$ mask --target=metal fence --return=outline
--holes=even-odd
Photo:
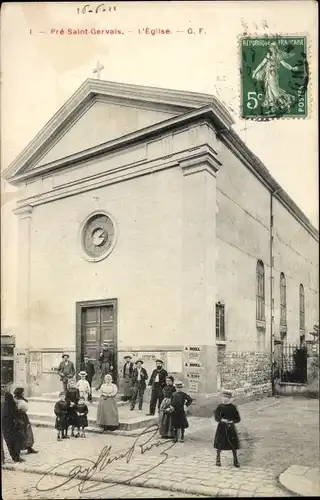
[[[303,345],[285,344],[280,345],[279,353],[280,355],[278,359],[280,360],[279,373],[281,382],[300,383],[304,384],[307,383],[307,361],[308,355],[307,346]]]

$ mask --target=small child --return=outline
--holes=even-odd
[[[80,397],[82,397],[87,401],[90,399],[91,391],[90,385],[88,381],[89,380],[86,380],[87,373],[84,371],[80,371],[79,373],[80,379],[77,383],[76,386],[79,391]]]
[[[58,442],[59,440],[68,438],[67,434],[68,420],[68,404],[66,401],[65,393],[61,392],[59,395],[59,400],[55,404],[54,408],[54,412],[56,416],[55,428],[58,432],[57,437]]]
[[[235,424],[240,422],[240,415],[235,405],[231,403],[232,393],[233,392],[224,390],[221,394],[222,398],[222,402],[216,409],[214,415],[216,421],[219,422],[217,428],[214,440],[214,447],[217,451],[216,464],[219,468],[221,465],[221,450],[232,450],[235,467],[239,468],[240,466],[237,455],[237,451],[239,448],[239,441],[236,429]]]
[[[176,382],[175,386],[176,388],[176,392],[173,392],[171,398],[172,420],[172,425],[174,432],[174,442],[178,442],[178,434],[180,429],[180,442],[183,443],[184,441],[184,435],[185,429],[189,426],[185,412],[184,406],[186,405],[186,407],[190,406],[192,402],[192,398],[182,390],[184,386],[182,382]]]
[[[68,428],[70,425],[72,429],[71,434],[72,437],[79,437],[74,434],[74,430],[78,425],[78,418],[76,410],[76,407],[78,403],[80,395],[75,383],[75,382],[72,378],[68,383],[68,387],[66,395],[66,401],[68,404]]]
[[[88,427],[88,418],[87,420],[88,409],[87,405],[86,405],[84,397],[79,396],[81,397],[80,398],[76,408],[78,419],[77,424],[78,422],[78,435],[80,435],[80,427],[81,429],[81,437],[85,438],[85,428]]]

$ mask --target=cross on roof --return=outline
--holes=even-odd
[[[100,74],[101,72],[104,68],[104,66],[100,64],[99,60],[97,63],[97,65],[95,69],[93,69],[93,73],[97,75],[97,79],[100,79]]]

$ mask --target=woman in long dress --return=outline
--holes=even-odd
[[[28,400],[24,396],[24,388],[18,387],[14,391],[14,399],[18,410],[17,417],[21,430],[23,439],[21,449],[26,450],[30,454],[39,453],[33,448],[34,442],[34,437],[30,421],[27,414],[28,408]]]
[[[97,415],[97,424],[101,427],[103,431],[110,430],[116,430],[119,426],[119,422],[118,409],[115,401],[115,397],[118,391],[117,386],[112,383],[112,377],[109,373],[105,377],[104,382],[100,388],[101,396],[98,404]]]
[[[20,424],[18,420],[18,410],[12,394],[6,390],[3,396],[3,401],[1,405],[1,420],[2,434],[7,446],[9,452],[11,457],[14,462],[22,462],[25,460],[21,458],[20,453],[22,449],[23,441],[23,437]]]
[[[177,391],[174,385],[174,379],[171,375],[166,378],[166,385],[163,390],[164,396],[163,400],[160,407],[159,420],[159,433],[162,438],[169,438],[169,439],[174,437],[174,433],[172,425],[172,417],[171,398],[173,393]]]
[[[279,84],[279,73],[280,65],[291,71],[296,71],[300,70],[297,66],[293,67],[283,60],[293,56],[295,53],[287,53],[280,50],[276,42],[272,42],[269,47],[268,52],[266,56],[253,72],[252,76],[255,80],[264,82],[264,100],[262,104],[263,107],[272,109],[270,111],[283,110],[290,111],[291,106],[295,103],[296,98],[281,88]]]

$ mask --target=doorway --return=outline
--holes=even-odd
[[[99,355],[101,351],[101,343],[107,342],[112,353],[113,365],[113,372],[112,370],[113,381],[116,385],[118,376],[117,363],[117,299],[107,299],[105,300],[77,302],[76,305],[76,368],[78,374],[82,364],[84,354],[87,354],[90,360],[94,365],[96,374],[94,378],[93,385],[99,378]]]

